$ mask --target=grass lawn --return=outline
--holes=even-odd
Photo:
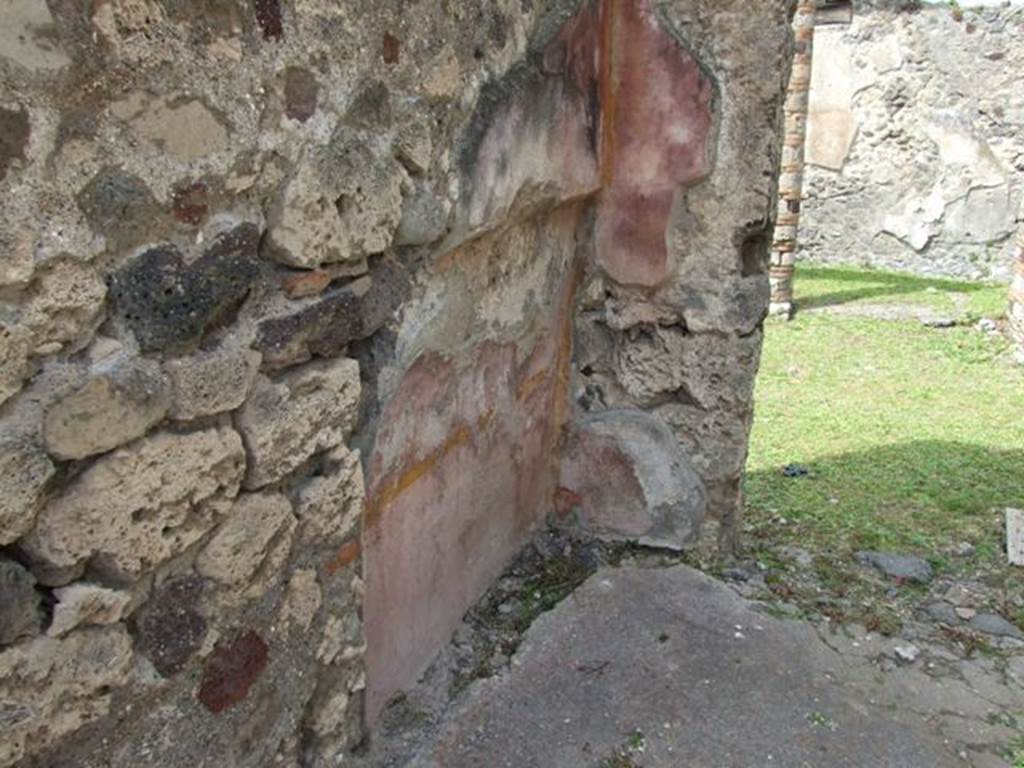
[[[977,545],[979,557],[1001,557],[1003,507],[1024,507],[1024,367],[1013,364],[1009,343],[1000,336],[977,331],[969,322],[979,317],[1001,318],[1007,303],[1006,287],[926,279],[856,268],[826,268],[798,267],[795,289],[798,313],[793,322],[772,321],[767,324],[747,479],[748,527],[763,534],[783,528],[787,540],[841,553],[864,547],[913,552],[933,557],[959,541]],[[806,310],[856,304],[918,304],[963,318],[966,324],[940,331],[913,320],[892,321]],[[808,468],[808,477],[786,478],[780,468],[791,463]]]

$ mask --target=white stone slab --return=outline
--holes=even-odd
[[[1011,508],[1006,508],[1007,551],[1010,563],[1014,565],[1024,566],[1024,510]]]

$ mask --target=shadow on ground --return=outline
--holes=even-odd
[[[927,278],[890,273],[831,267],[823,268],[800,265],[800,280],[826,280],[850,285],[848,289],[833,291],[798,299],[798,309],[805,310],[840,305],[852,302],[920,293],[929,290],[967,294],[986,290],[989,286],[939,278]]]
[[[833,545],[845,543],[853,547],[911,546],[920,548],[944,540],[967,540],[982,535],[993,519],[993,510],[1008,507],[1024,507],[1024,449],[1001,450],[953,441],[919,440],[861,451],[811,459],[795,454],[790,458],[794,468],[807,470],[807,474],[788,478],[780,466],[749,472],[746,485],[748,504],[755,515],[766,512],[809,525],[815,538],[830,539]]]

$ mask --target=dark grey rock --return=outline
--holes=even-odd
[[[95,232],[104,236],[112,245],[121,247],[142,242],[147,236],[152,237],[154,222],[160,212],[160,208],[150,190],[140,178],[115,167],[108,166],[99,171],[79,193],[77,197],[78,206]]]
[[[165,677],[170,677],[180,672],[200,647],[205,637],[207,624],[197,607],[205,583],[198,576],[186,576],[169,580],[155,590],[150,599],[140,611],[132,626],[136,649],[149,659],[158,672]]]
[[[264,355],[264,367],[277,368],[302,362],[313,356],[334,357],[351,342],[368,338],[385,325],[409,294],[409,277],[403,268],[393,260],[385,259],[376,265],[369,276],[360,278],[346,285],[328,290],[324,294],[301,305],[294,311],[268,318],[259,323],[255,348]]]
[[[923,611],[931,620],[950,625],[956,625],[961,622],[953,606],[945,602],[936,602],[926,606]]]
[[[989,635],[1019,639],[1024,639],[1024,632],[1003,617],[996,614],[982,613],[971,619],[968,625],[973,630]]]
[[[30,133],[29,113],[23,108],[16,110],[10,110],[0,107],[0,181],[5,177],[8,169],[15,160],[26,160],[25,150],[28,144]]]
[[[143,352],[167,350],[198,342],[210,329],[227,320],[245,298],[259,274],[258,250],[260,231],[254,223],[244,223],[216,237],[200,258],[190,263],[175,246],[167,244],[148,249],[109,276],[109,297],[115,313],[134,333]]]
[[[0,558],[0,645],[6,645],[38,635],[41,630],[42,618],[40,607],[41,595],[35,590],[36,580],[26,569],[16,562]]]
[[[863,551],[856,553],[857,560],[863,564],[872,566],[888,577],[904,581],[911,581],[923,584],[929,583],[933,577],[933,569],[927,561],[914,556],[871,551]]]

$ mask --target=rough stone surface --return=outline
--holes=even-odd
[[[36,581],[26,569],[16,562],[0,557],[0,646],[8,645],[24,639],[36,636],[40,633],[42,623],[41,596],[35,589]]]
[[[888,577],[896,580],[909,581],[926,584],[933,579],[933,570],[930,564],[920,558],[913,556],[871,551],[862,551],[857,553],[857,559],[864,564],[872,566]]]
[[[52,622],[46,633],[51,637],[60,637],[82,625],[106,625],[113,624],[121,620],[131,600],[131,593],[109,589],[93,584],[77,583],[67,587],[56,589],[54,593],[58,601],[54,609]]]
[[[162,245],[146,250],[112,274],[110,279],[112,305],[117,316],[134,334],[143,351],[174,349],[200,340],[213,326],[226,320],[246,296],[258,272],[259,229],[253,224],[241,224],[217,237],[198,259],[189,262],[174,245]]]
[[[825,754],[829,765],[856,768],[867,765],[915,768],[959,767],[963,739],[946,737],[936,719],[904,705],[912,695],[934,703],[936,714],[950,704],[950,695],[940,683],[917,671],[879,676],[869,660],[833,651],[808,624],[781,620],[759,612],[724,585],[680,565],[670,569],[602,569],[556,609],[542,616],[530,629],[507,672],[473,685],[432,740],[402,763],[416,768],[545,765],[554,768],[630,761],[647,766],[773,764],[794,766],[818,764]],[[607,632],[609,621],[630,631]]]
[[[31,529],[43,501],[47,485],[55,473],[55,466],[43,450],[29,435],[9,434],[0,439],[0,511],[0,544],[6,545],[18,539]]]
[[[23,544],[32,556],[56,566],[67,567],[86,561],[112,577],[131,581],[192,544],[214,525],[218,508],[236,494],[245,469],[245,457],[238,434],[229,429],[215,428],[189,434],[159,433],[103,457],[77,478],[63,495],[49,503],[39,516],[36,527]]]
[[[801,258],[816,262],[848,262],[960,278],[1009,280],[1015,216],[1024,196],[1024,115],[1014,74],[1024,63],[1018,40],[1024,27],[1024,9],[1018,5],[951,12],[947,7],[926,5],[913,14],[882,6],[857,8],[850,25],[820,26],[814,59],[808,132],[807,168],[800,234]]]
[[[265,560],[269,545],[282,536],[290,536],[290,529],[295,526],[291,505],[287,498],[278,495],[244,494],[235,502],[218,528],[197,558],[195,567],[199,574],[231,586],[239,586],[252,578]]]
[[[154,362],[127,357],[104,360],[92,374],[85,385],[55,403],[46,412],[43,433],[46,449],[55,457],[61,459],[80,459],[108,451],[142,436],[166,416],[170,403],[169,387],[159,365]]]
[[[203,352],[192,356],[170,360],[165,365],[165,370],[170,382],[171,396],[170,415],[174,420],[189,421],[198,418],[236,409],[242,405],[252,388],[261,362],[261,354],[252,350],[227,346],[208,352]]]
[[[120,768],[331,766],[347,761],[387,696],[417,678],[466,611],[553,508],[564,427],[596,411],[641,409],[663,422],[708,491],[706,535],[734,533],[754,374],[767,295],[762,244],[771,225],[791,1],[595,0],[422,2],[233,0],[0,0],[0,300],[0,547],[32,573],[53,637],[24,636],[8,651],[39,654],[32,680],[0,681],[0,716],[19,721],[0,735],[3,764]],[[996,193],[965,195],[958,219],[991,233]],[[133,369],[154,385],[152,401],[114,376]],[[685,356],[685,368],[658,358],[665,351]],[[236,501],[242,483],[261,497]]]
[[[305,546],[338,546],[358,528],[363,509],[364,495],[364,480],[359,454],[340,445],[326,454],[328,464],[321,473],[316,474],[300,487],[296,509],[296,514],[300,522],[300,537]]]
[[[1020,640],[1024,639],[1024,632],[1001,616],[989,613],[979,613],[970,620],[968,626],[972,629],[990,635],[1014,638]]]
[[[0,37],[0,56],[32,72],[45,72],[62,68],[70,63],[70,59],[54,37],[55,26],[54,19],[46,5],[27,0],[5,0],[2,8],[5,21]]]
[[[401,266],[390,260],[377,264],[372,273],[342,286],[325,291],[314,299],[302,302],[291,302],[283,311],[273,311],[259,323],[256,347],[264,356],[264,367],[283,368],[307,360],[312,356],[333,357],[343,352],[351,342],[363,340],[377,332],[390,320],[409,293],[408,277]]]
[[[0,742],[0,765],[13,765],[28,752],[44,749],[82,726],[107,714],[111,706],[111,689],[126,682],[131,672],[132,653],[131,640],[123,628],[113,627],[76,632],[63,639],[44,637],[0,652],[0,699],[3,703],[4,737]]]
[[[273,382],[264,377],[258,378],[251,397],[238,413],[237,424],[245,442],[249,464],[244,484],[247,489],[256,489],[279,480],[316,453],[335,447],[344,441],[353,424],[360,397],[359,366],[354,360],[341,359],[312,363]]]
[[[231,643],[218,644],[204,666],[203,677],[198,698],[211,713],[218,714],[242,701],[267,666],[268,646],[258,634],[250,630],[241,635]]]
[[[170,677],[181,671],[190,659],[201,647],[207,631],[207,623],[198,608],[203,592],[204,581],[194,575],[170,578],[155,589],[150,600],[133,618],[133,634],[136,649],[151,662],[156,670],[164,677]]]
[[[636,541],[644,545],[680,549],[694,543],[705,514],[707,501],[702,482],[680,449],[672,432],[656,417],[640,411],[609,411],[583,417],[573,425],[563,452],[558,491],[559,513],[584,529],[599,535]]]
[[[281,196],[269,213],[267,249],[273,258],[291,267],[314,268],[327,263],[348,261],[383,252],[391,244],[402,210],[403,171],[396,161],[378,158],[361,144],[343,138],[339,146],[332,146],[328,155],[313,157],[301,165],[283,189]]]

